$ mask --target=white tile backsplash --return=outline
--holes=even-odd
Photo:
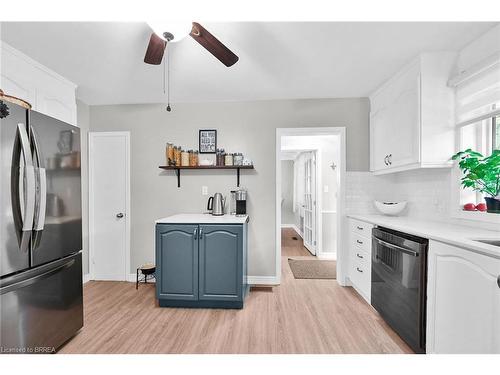
[[[428,218],[434,220],[441,220],[449,218],[450,198],[450,169],[420,169],[392,174],[375,176],[369,172],[346,172],[346,213],[357,214],[367,214],[378,213],[373,204],[373,200],[386,201],[408,201],[408,205],[402,215],[420,218]]]

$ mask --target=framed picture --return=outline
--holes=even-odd
[[[217,145],[217,130],[211,129],[204,129],[199,131],[199,153],[202,154],[212,153],[216,153]]]

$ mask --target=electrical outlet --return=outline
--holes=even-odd
[[[202,186],[202,194],[203,196],[207,196],[208,194],[208,187],[206,186]]]

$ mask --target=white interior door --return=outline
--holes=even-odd
[[[129,250],[130,217],[129,212],[129,132],[90,132],[89,137],[89,216],[90,272],[94,280],[126,280],[130,269]]]
[[[304,212],[304,234],[303,238],[304,246],[314,255],[316,255],[316,247],[317,243],[316,236],[316,225],[317,227],[316,218],[316,156],[315,152],[307,152],[305,160],[305,169]]]

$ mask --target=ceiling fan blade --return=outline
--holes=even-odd
[[[153,65],[157,65],[161,64],[161,63],[167,43],[167,42],[158,36],[154,33],[152,33],[150,39],[146,52],[144,59],[144,62]]]
[[[237,62],[239,58],[221,42],[214,36],[202,26],[198,23],[194,22],[191,24],[193,25],[192,30],[190,34],[193,38],[226,66],[229,67],[233,65]]]

